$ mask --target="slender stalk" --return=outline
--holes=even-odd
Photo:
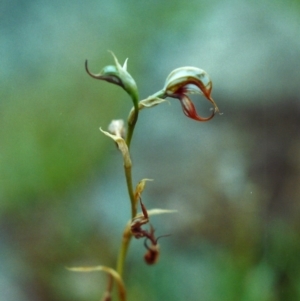
[[[132,138],[136,123],[138,119],[139,112],[138,103],[135,103],[134,106],[134,116],[133,120],[129,121],[128,122],[128,131],[126,139],[126,143],[128,147],[129,150],[130,148],[131,140]]]
[[[131,204],[131,219],[132,219],[136,216],[137,212],[136,199],[135,201],[134,194],[132,180],[131,166],[129,167],[124,167],[126,180],[128,192]]]
[[[127,225],[124,231],[121,244],[117,261],[117,265],[116,269],[118,273],[122,278],[124,267],[124,265],[127,253],[132,236],[130,229],[130,225]],[[127,187],[131,205],[131,220],[135,217],[137,213],[137,205],[136,201],[134,197],[134,193],[132,179],[132,165],[128,166],[124,166],[125,175]],[[133,118],[128,118],[128,130],[126,138],[126,143],[129,150],[134,130],[138,119],[139,109],[138,101],[133,101],[134,105],[134,113]],[[161,97],[165,97],[163,89],[161,90],[146,99]]]
[[[131,236],[130,227],[129,230],[127,225],[124,231],[121,245],[118,257],[116,270],[122,278],[125,260],[132,235]],[[124,166],[125,175],[127,187],[131,205],[131,218],[135,217],[137,213],[137,208],[135,200],[132,179],[132,165],[128,166]],[[139,111],[137,102],[133,102],[137,104],[134,107],[134,117],[132,121],[128,123],[128,131],[126,139],[126,143],[129,150],[130,149],[130,145],[134,130],[136,123],[138,119],[138,115]]]
[[[121,278],[123,278],[123,275],[124,265],[128,249],[131,239],[132,236],[129,229],[129,232],[126,226],[123,234],[121,246],[119,252],[116,269]]]
[[[130,225],[127,225],[125,228],[122,239],[122,241],[118,257],[116,270],[122,278],[125,260],[127,253],[128,248],[132,237],[130,230]],[[131,206],[131,218],[135,217],[137,213],[137,208],[134,196],[133,186],[132,181],[131,166],[127,167],[124,166],[126,180],[128,192],[130,198]]]

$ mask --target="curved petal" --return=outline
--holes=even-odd
[[[202,117],[198,115],[195,107],[193,103],[188,96],[184,95],[181,95],[181,96],[179,99],[181,103],[183,111],[186,116],[195,120],[204,122],[207,121],[211,120],[214,116],[216,111],[214,110],[211,115],[212,116],[206,117]]]
[[[93,78],[106,81],[120,86],[124,89],[124,85],[121,80],[118,74],[119,74],[117,69],[116,67],[111,65],[104,67],[100,73],[99,74],[95,74],[91,73],[88,67],[88,62],[86,59],[85,64],[85,68],[87,73]]]

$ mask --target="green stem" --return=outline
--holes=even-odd
[[[130,230],[127,225],[124,231],[121,245],[118,257],[116,270],[122,278],[124,267],[124,265],[128,249],[132,236]],[[137,213],[137,208],[135,200],[132,179],[132,165],[128,166],[124,166],[125,175],[127,187],[131,205],[131,219],[135,217]],[[138,106],[138,102],[134,102],[134,117],[132,121],[128,122],[128,131],[126,139],[126,143],[129,151],[131,141],[136,123],[138,119],[138,115],[139,111]]]
[[[135,200],[133,187],[132,180],[131,166],[129,167],[124,167],[126,180],[128,192],[131,204],[131,219],[132,219],[136,216],[137,212],[136,200]]]
[[[130,225],[127,225],[124,231],[121,245],[118,257],[117,266],[116,270],[122,278],[123,271],[124,267],[125,257],[126,259],[127,252],[131,239],[132,236],[130,230]],[[124,166],[126,180],[128,192],[130,198],[131,206],[131,218],[135,217],[137,213],[137,208],[134,196],[133,186],[132,181],[131,166]]]
[[[126,139],[126,143],[128,147],[129,150],[132,138],[136,123],[138,119],[139,111],[138,102],[134,103],[134,116],[133,120],[129,121],[128,122],[128,131]]]
[[[117,265],[116,269],[121,278],[123,278],[123,275],[124,265],[128,249],[131,240],[132,234],[131,236],[130,230],[128,231],[127,227],[124,231],[122,239],[121,248],[120,247],[118,258]]]
[[[132,236],[130,228],[130,223],[125,228],[122,239],[121,246],[119,252],[116,270],[122,279],[123,274],[124,266],[127,253]],[[132,165],[128,166],[124,166],[125,175],[127,187],[131,205],[131,220],[135,217],[137,213],[137,205],[136,201],[134,197],[134,193],[132,179]],[[139,106],[138,101],[133,100],[134,106],[134,113],[133,118],[129,118],[128,123],[128,130],[126,140],[127,146],[129,150],[132,138],[136,123],[138,119],[139,110]],[[164,97],[164,91],[162,90],[147,98],[149,99],[151,98]]]

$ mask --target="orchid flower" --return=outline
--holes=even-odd
[[[212,85],[212,81],[208,75],[204,70],[194,67],[182,67],[174,70],[170,73],[166,80],[164,88],[164,92],[166,97],[171,97],[179,99],[181,103],[184,114],[190,118],[199,121],[208,121],[214,117],[215,113],[219,112],[218,108],[211,96]],[[213,105],[214,109],[210,117],[203,117],[198,115],[195,107],[188,95],[191,94],[199,94],[199,93],[204,95]]]

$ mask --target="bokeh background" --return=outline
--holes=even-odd
[[[112,49],[122,63],[129,56],[128,69],[138,83],[141,99],[163,88],[166,76],[175,68],[187,65],[200,67],[209,73],[214,83],[213,96],[223,114],[206,123],[199,123],[185,117],[177,100],[141,112],[132,147],[134,182],[144,178],[155,179],[148,183],[142,199],[148,208],[177,209],[178,214],[152,217],[157,235],[171,233],[170,237],[161,240],[161,258],[157,266],[147,267],[143,261],[144,248],[140,241],[132,241],[125,274],[129,300],[187,300],[291,301],[300,300],[300,142],[299,138],[300,116],[300,0],[280,0],[140,1],[133,0],[89,1],[35,1],[5,0],[0,5],[0,234],[0,301],[69,301],[100,300],[106,285],[106,276],[101,273],[83,274],[66,271],[65,266],[106,264],[114,267],[124,225],[130,215],[121,157],[111,140],[100,133],[99,126],[105,128],[112,119],[126,118],[131,107],[130,99],[120,87],[88,78],[84,68],[84,60],[88,58],[91,71],[97,72],[114,61],[107,51]],[[202,115],[209,115],[210,104],[203,98],[194,97],[197,108]]]

